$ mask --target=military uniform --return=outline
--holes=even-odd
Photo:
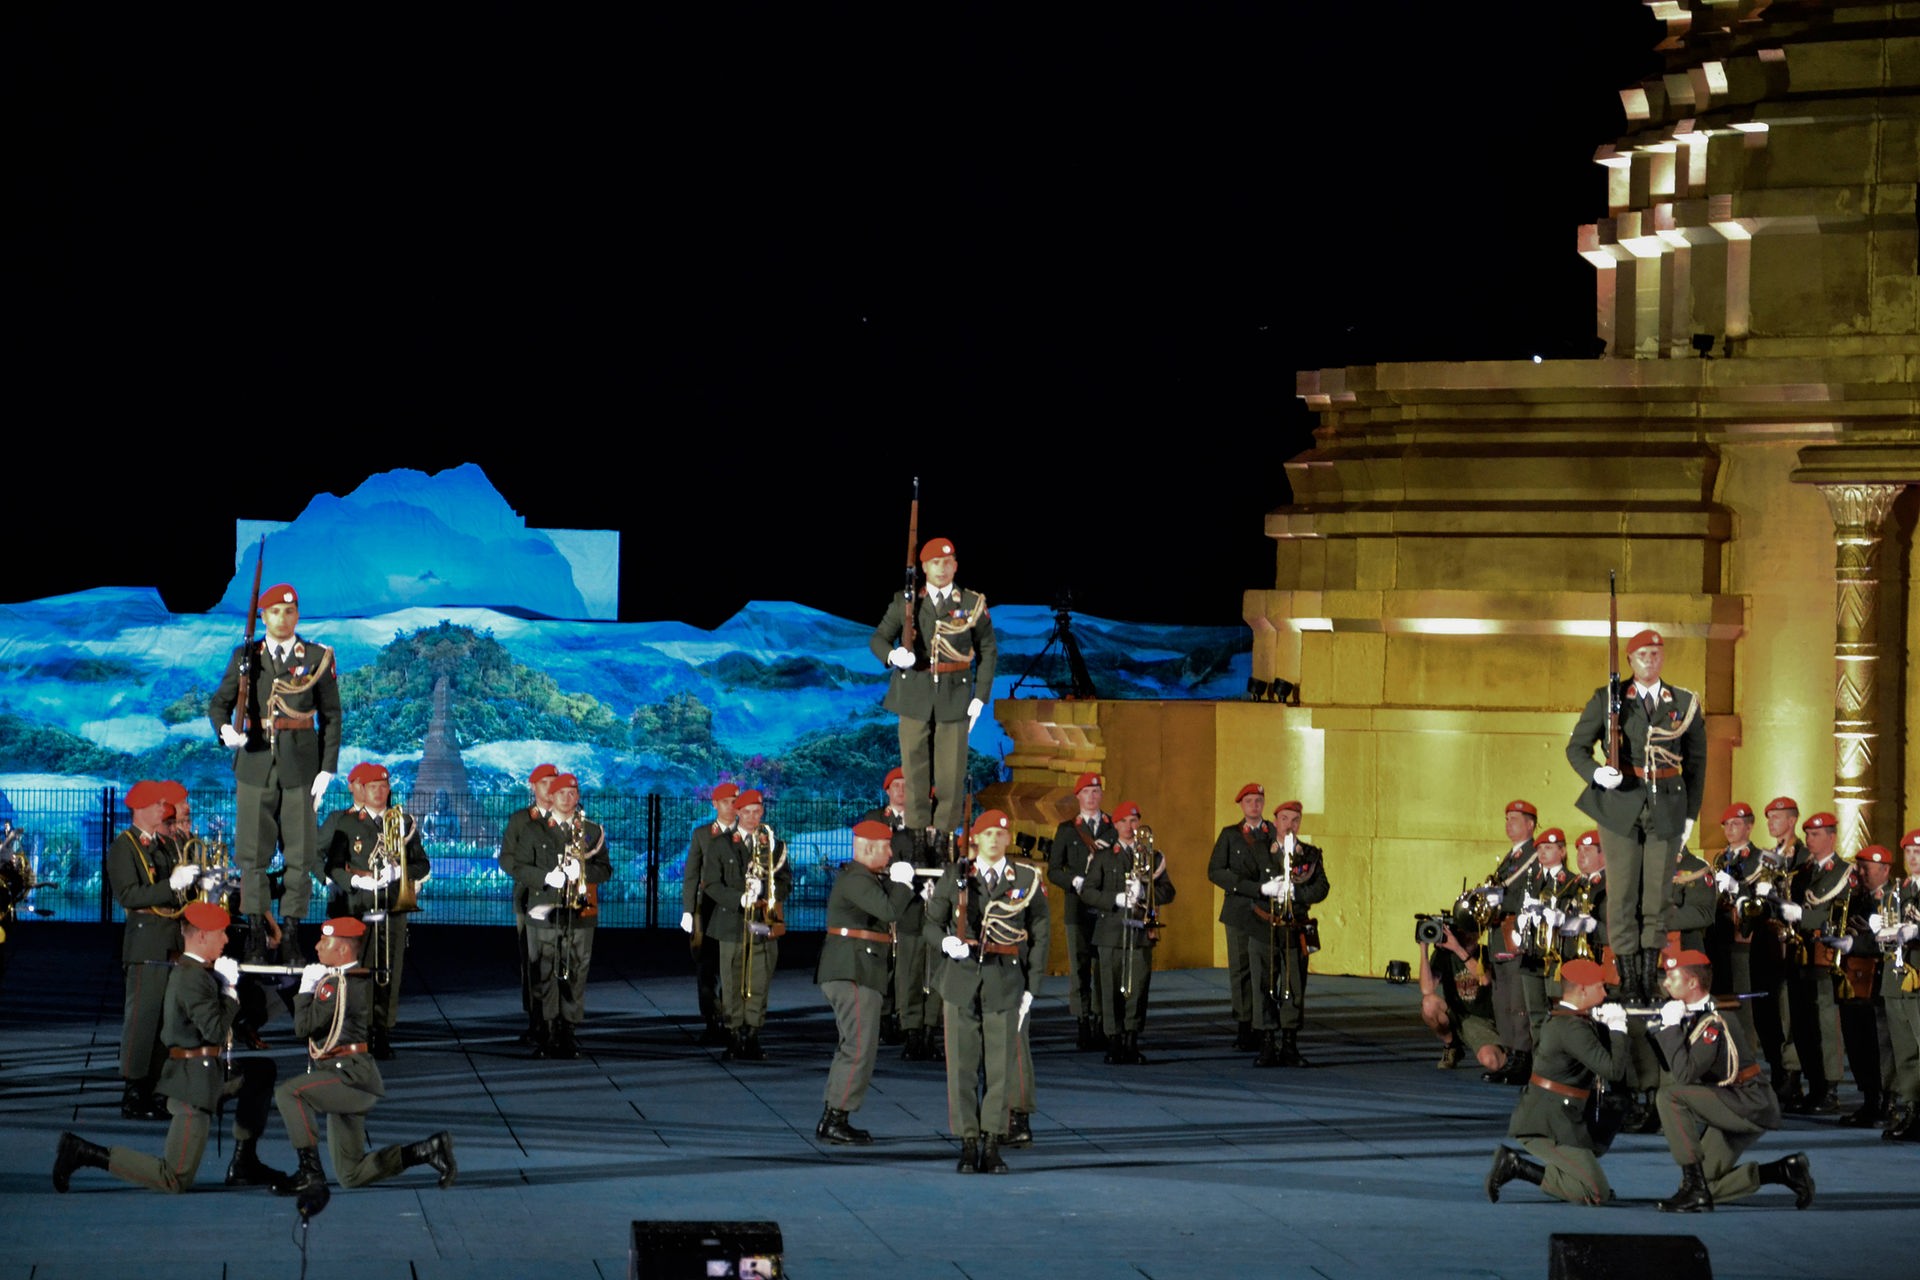
[[[407,915],[415,908],[399,906],[398,882],[383,883],[371,890],[353,885],[354,878],[369,876],[372,858],[383,837],[384,815],[376,816],[364,807],[357,806],[330,814],[323,829],[321,841],[328,878],[343,897],[344,912],[368,924],[365,961],[375,984],[374,1034],[382,1039],[396,1025],[407,939]],[[403,844],[406,878],[415,884],[432,871],[417,819],[404,813],[405,833]]]
[[[1573,954],[1574,942],[1560,934],[1565,920],[1575,917],[1571,907],[1581,878],[1563,862],[1550,868],[1537,860],[1523,878],[1523,902],[1532,902],[1530,919],[1538,922],[1529,926],[1518,968],[1530,1042],[1537,1039],[1562,986],[1557,978],[1548,978],[1549,954],[1564,960]],[[1564,838],[1556,829],[1542,834],[1551,837],[1564,849]],[[1555,918],[1547,918],[1544,912],[1555,911]]]
[[[778,962],[778,936],[785,930],[777,915],[791,897],[792,876],[785,843],[776,838],[767,860],[772,866],[771,885],[762,885],[762,899],[771,891],[774,912],[766,921],[748,919],[748,908],[742,901],[753,860],[748,844],[751,837],[736,829],[725,842],[709,845],[709,857],[703,865],[706,894],[715,905],[708,927],[718,943],[723,1014],[734,1040],[732,1053],[755,1061],[763,1055],[757,1037],[765,1022],[769,987]]]
[[[1889,1034],[1895,1115],[1887,1133],[1895,1137],[1912,1135],[1920,1125],[1920,936],[1898,941],[1896,930],[1903,931],[1909,926],[1920,926],[1920,877],[1910,877],[1890,882],[1897,890],[1898,912],[1891,910],[1894,894],[1887,895],[1883,917],[1881,990]]]
[[[1751,1195],[1763,1182],[1758,1164],[1738,1164],[1740,1156],[1762,1133],[1780,1127],[1781,1113],[1775,1094],[1762,1078],[1755,1046],[1742,1024],[1710,999],[1688,1008],[1679,1024],[1659,1027],[1652,1033],[1672,1073],[1672,1082],[1659,1088],[1656,1103],[1670,1151],[1683,1170],[1697,1166],[1715,1204]]]
[[[1109,1053],[1109,1062],[1139,1062],[1138,1043],[1147,1009],[1157,929],[1147,927],[1140,911],[1117,905],[1117,899],[1130,891],[1135,853],[1135,845],[1119,843],[1092,856],[1078,900],[1096,914],[1091,938],[1098,952],[1098,1006],[1109,1041],[1119,1043]],[[1176,892],[1163,855],[1154,849],[1149,892],[1154,907],[1173,901]]]
[[[514,879],[512,895],[522,1006],[529,1019],[529,1033],[522,1042],[533,1042],[544,1036],[545,1026],[539,1007],[533,999],[531,966],[527,941],[528,909],[531,889]],[[514,811],[506,822],[497,861],[503,872],[512,879],[511,866],[533,858],[532,843],[536,829],[544,828],[550,811],[537,803]]]
[[[180,910],[185,894],[172,889],[168,881],[174,866],[174,847],[169,840],[131,826],[121,831],[108,850],[105,867],[113,897],[126,913],[120,954],[125,983],[119,1071],[127,1089],[123,1107],[131,1112],[153,1114],[151,1097],[166,1059],[161,1032],[171,971],[169,965],[181,948]]]
[[[1845,990],[1838,1007],[1845,1056],[1864,1101],[1860,1109],[1840,1122],[1849,1127],[1880,1127],[1891,1123],[1891,1102],[1895,1094],[1891,1040],[1885,1003],[1880,991],[1883,948],[1869,924],[1872,915],[1889,913],[1891,880],[1874,889],[1867,881],[1865,865],[1875,862],[1890,867],[1894,854],[1883,846],[1868,846],[1855,855],[1854,884],[1847,898],[1847,920],[1835,940],[1842,954]]]
[[[719,849],[729,843],[735,828],[734,824],[723,824],[716,819],[699,825],[693,829],[683,877],[683,912],[692,915],[695,925],[692,940],[698,1004],[703,1021],[709,1028],[725,1026],[720,993],[719,941],[712,932],[711,918],[716,905],[703,888]]]
[[[891,1012],[907,1041],[906,1057],[910,1060],[928,1060],[933,1056],[928,1036],[937,1026],[939,1013],[930,997],[930,954],[922,933],[924,919],[922,898],[916,893],[893,925],[896,943],[889,951],[888,996],[886,1012]],[[907,824],[904,812],[882,807],[868,812],[862,820],[888,825],[894,861],[930,869],[942,863],[936,849],[919,839]]]
[[[1681,949],[1704,950],[1706,943],[1706,935],[1719,915],[1719,896],[1714,887],[1711,869],[1706,862],[1684,848],[1680,853],[1668,889],[1667,908],[1664,922],[1670,947],[1676,945]]]
[[[908,671],[890,667],[883,706],[898,716],[901,759],[908,782],[908,824],[918,831],[933,827],[945,831],[960,826],[970,727],[969,705],[973,699],[990,700],[996,665],[997,647],[985,596],[953,585],[938,605],[923,587],[916,601],[914,650],[916,665]],[[870,639],[871,652],[884,663],[901,638],[906,617],[905,600],[895,596]]]
[[[1499,895],[1484,943],[1491,958],[1492,999],[1501,1043],[1515,1054],[1510,1070],[1500,1076],[1507,1083],[1524,1083],[1525,1071],[1533,1046],[1532,1022],[1528,1012],[1526,975],[1521,948],[1513,930],[1538,859],[1535,842],[1531,837],[1512,844],[1491,873],[1495,890]]]
[[[1596,1078],[1617,1083],[1627,1070],[1629,1051],[1626,1032],[1605,1030],[1574,1008],[1559,1003],[1538,1029],[1531,1078],[1515,1106],[1507,1132],[1545,1165],[1541,1190],[1570,1203],[1600,1206],[1612,1198],[1612,1191],[1600,1167],[1598,1149],[1586,1122],[1585,1109]]]
[[[543,1051],[562,1058],[574,1056],[574,1030],[584,1019],[584,996],[588,980],[596,925],[591,902],[578,909],[566,905],[569,889],[550,886],[548,877],[575,846],[581,849],[581,889],[605,883],[613,874],[603,828],[577,813],[570,824],[555,810],[543,824],[529,827],[506,871],[529,892],[527,939],[532,1001],[550,1036]]]
[[[1328,897],[1329,885],[1321,849],[1298,839],[1290,856],[1270,841],[1238,839],[1229,848],[1226,892],[1219,919],[1229,930],[1238,930],[1245,939],[1250,970],[1255,1029],[1263,1033],[1262,1065],[1271,1065],[1273,1033],[1277,1030],[1286,1041],[1279,1053],[1283,1058],[1293,1053],[1293,1039],[1303,1023],[1308,966],[1304,924],[1310,907]],[[1263,895],[1261,885],[1279,876],[1290,866],[1293,894],[1291,914]]]
[[[250,689],[252,731],[245,746],[234,751],[236,786],[234,856],[242,875],[242,910],[257,917],[268,912],[270,897],[266,870],[278,843],[284,855],[286,872],[281,914],[294,922],[307,918],[313,874],[319,870],[312,786],[319,773],[337,773],[341,734],[341,710],[333,649],[295,634],[283,662],[265,637],[256,641],[258,674]],[[244,645],[235,648],[209,705],[209,718],[216,731],[231,720],[238,699]]]
[[[1063,897],[1068,971],[1069,1010],[1083,1026],[1096,1031],[1103,1023],[1102,1008],[1096,997],[1097,981],[1095,971],[1098,960],[1094,932],[1100,913],[1081,898],[1081,888],[1094,858],[1113,847],[1119,836],[1109,814],[1099,811],[1090,822],[1082,814],[1058,825],[1048,855],[1048,879],[1060,888]],[[1080,1048],[1099,1047],[1097,1042],[1083,1034]]]
[[[1237,854],[1243,862],[1253,846],[1266,847],[1277,837],[1271,820],[1263,818],[1256,823],[1241,822],[1221,829],[1210,855],[1208,865],[1208,881],[1231,896],[1235,876],[1230,867]],[[1234,1046],[1243,1049],[1254,1047],[1250,1041],[1255,1015],[1252,972],[1247,934],[1230,926],[1225,931],[1227,946],[1229,994],[1232,1014],[1241,1033]]]
[[[1844,921],[1832,918],[1844,908],[1839,899],[1846,893],[1851,867],[1833,853],[1823,860],[1804,862],[1788,882],[1789,905],[1800,907],[1800,920],[1782,923],[1788,937],[1784,987],[1790,1010],[1788,1019],[1800,1066],[1809,1083],[1806,1101],[1793,1109],[1809,1114],[1830,1114],[1838,1110],[1836,1090],[1844,1076],[1837,1003],[1830,965],[1814,961],[1818,937],[1844,928]]]
[[[829,1113],[839,1112],[843,1123],[846,1115],[860,1110],[873,1070],[877,1051],[879,1022],[894,928],[918,900],[911,885],[893,882],[853,860],[839,870],[828,900],[823,944],[816,979],[834,1012],[839,1039],[826,1082],[825,1103]]]

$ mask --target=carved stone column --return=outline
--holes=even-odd
[[[1872,841],[1873,809],[1880,798],[1874,760],[1880,728],[1875,694],[1879,651],[1876,635],[1879,578],[1875,559],[1885,517],[1904,484],[1818,484],[1827,502],[1835,527],[1836,563],[1836,675],[1833,734],[1835,747],[1834,798],[1840,822],[1839,847],[1850,855]]]

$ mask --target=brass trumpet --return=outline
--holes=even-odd
[[[410,912],[418,909],[418,887],[408,872],[406,848],[417,826],[409,822],[400,803],[391,803],[383,815],[381,833],[369,858],[369,871],[383,886],[376,892],[380,899],[382,908],[389,911]],[[393,886],[390,895],[385,887],[391,874]]]

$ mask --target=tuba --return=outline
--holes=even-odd
[[[406,847],[415,829],[408,821],[401,805],[392,802],[383,814],[381,834],[369,859],[369,872],[384,883],[390,871],[396,873],[390,896],[381,891],[386,898],[385,906],[388,911],[409,912],[418,909],[418,889],[407,869]]]

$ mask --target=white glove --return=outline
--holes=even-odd
[[[913,865],[909,862],[902,861],[891,864],[888,870],[889,879],[894,883],[902,885],[911,886],[914,882],[915,878]]]
[[[544,882],[548,887],[556,889],[565,888],[566,878],[560,867],[556,867],[545,874]]]
[[[224,985],[231,987],[237,984],[240,974],[238,962],[229,956],[221,956],[214,961],[211,968],[220,978]]]
[[[966,960],[969,955],[969,949],[966,943],[956,935],[948,935],[942,939],[942,950],[948,957],[958,960]]]
[[[1555,908],[1548,907],[1543,909],[1542,918],[1549,928],[1558,929],[1565,921],[1566,917],[1564,912]]]
[[[1596,931],[1598,922],[1596,917],[1591,916],[1586,916],[1581,918],[1580,922],[1580,932],[1586,934],[1590,934]]]
[[[969,729],[970,733],[985,707],[982,700],[976,697],[970,700],[968,708]]]
[[[1033,995],[1029,990],[1022,994],[1016,1028],[1023,1027],[1033,1001]]]
[[[1262,895],[1268,897],[1278,897],[1286,885],[1284,878],[1276,876],[1264,882],[1260,886]]]
[[[1593,1012],[1594,1017],[1611,1031],[1625,1032],[1627,1028],[1627,1016],[1625,1008],[1617,1003],[1608,1002],[1596,1007]]]
[[[194,883],[199,874],[199,869],[191,864],[182,864],[171,871],[168,881],[170,889],[176,892],[182,891]]]
[[[244,747],[247,741],[246,735],[229,723],[223,723],[219,728],[219,738],[223,745],[229,748],[236,749]]]
[[[1128,905],[1145,905],[1147,898],[1146,887],[1138,882],[1132,882],[1129,887],[1128,894]]]
[[[1080,892],[1084,884],[1084,876],[1074,876],[1072,882],[1072,888],[1075,893]]]
[[[1524,893],[1522,907],[1523,911],[1532,912],[1536,910],[1542,906],[1541,900],[1534,896],[1531,892]]]
[[[932,878],[928,878],[921,886],[919,891],[919,895],[924,902],[930,902],[935,889],[935,883]]]
[[[1911,942],[1920,934],[1920,926],[1913,923],[1901,924],[1896,932],[1897,940],[1903,944]]]
[[[1125,908],[1130,905],[1130,894],[1124,890],[1115,894],[1115,902],[1116,908]]]
[[[1679,1026],[1686,1014],[1686,1004],[1679,1000],[1669,1000],[1662,1005],[1660,1011],[1661,1022],[1663,1027]]]
[[[1762,880],[1754,887],[1754,896],[1763,899],[1771,897],[1774,885],[1770,880]]]
[[[563,856],[560,861],[559,867],[567,880],[571,881],[580,879],[582,875],[582,869],[581,862],[575,858]]]
[[[1853,948],[1854,940],[1851,936],[1841,936],[1836,938],[1828,938],[1828,945],[1838,952],[1844,955],[1849,954]]]
[[[915,664],[915,656],[912,650],[904,647],[895,646],[888,655],[888,662],[891,666],[903,670],[908,670],[913,668]]]
[[[1583,920],[1579,918],[1574,918],[1557,927],[1557,931],[1563,936],[1570,937],[1578,937],[1583,931]]]
[[[380,881],[371,874],[355,874],[350,877],[350,884],[352,888],[367,892],[373,892],[379,887]]]
[[[399,881],[403,874],[403,867],[396,861],[387,865],[382,874],[383,883],[391,884]]]
[[[694,931],[694,915],[689,911],[683,911],[680,921],[680,927],[683,932],[691,935]]]
[[[745,890],[743,897],[743,906],[749,906],[761,898],[764,888],[764,882],[759,877],[749,877],[746,881]]]
[[[196,885],[199,891],[210,892],[219,886],[221,878],[218,874],[208,873],[199,876]]]
[[[328,971],[328,966],[315,962],[303,967],[299,991],[304,994],[312,992]]]
[[[1783,903],[1780,907],[1780,912],[1784,921],[1789,924],[1798,924],[1802,918],[1804,913],[1801,906],[1790,903]]]
[[[1526,930],[1536,927],[1539,920],[1538,914],[1532,910],[1524,910],[1515,917],[1515,925],[1518,930]]]
[[[1494,908],[1499,908],[1504,902],[1504,890],[1497,888],[1486,891],[1483,896],[1488,905]]]
[[[1869,930],[1874,933],[1878,934],[1886,931],[1887,927],[1885,916],[1881,913],[1876,912],[1869,915],[1867,923]]]
[[[1737,893],[1739,889],[1739,881],[1730,874],[1724,871],[1715,873],[1714,882],[1718,891],[1723,894],[1730,894]]]
[[[333,780],[335,774],[321,770],[314,778],[311,789],[311,796],[317,814],[323,802],[325,795]]]
[[[1601,766],[1593,773],[1593,784],[1603,789],[1610,790],[1618,788],[1623,780],[1623,775],[1619,769],[1609,766]]]
[[[1690,840],[1690,836],[1696,824],[1694,819],[1690,818],[1685,821],[1683,828],[1682,848],[1686,848]]]

